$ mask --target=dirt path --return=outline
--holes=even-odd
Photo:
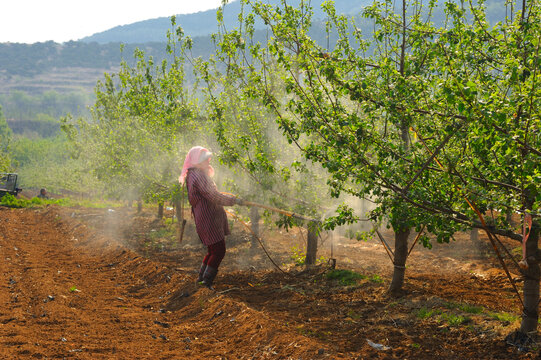
[[[334,249],[339,263],[367,275],[354,286],[346,286],[326,277],[322,266],[307,272],[290,271],[294,276],[287,276],[266,266],[260,252],[251,250],[244,235],[237,233],[231,241],[226,259],[217,281],[216,292],[195,286],[193,270],[200,261],[202,250],[189,241],[181,247],[167,251],[150,251],[141,244],[154,220],[134,219],[141,227],[135,227],[133,213],[116,214],[113,222],[108,223],[106,210],[49,208],[16,210],[0,208],[0,359],[44,358],[117,359],[426,359],[533,359],[536,353],[520,353],[504,344],[503,335],[516,328],[516,320],[495,319],[494,313],[517,312],[512,291],[500,272],[491,268],[490,261],[478,264],[449,256],[449,263],[459,263],[464,270],[441,274],[446,270],[429,261],[438,254],[420,251],[409,269],[405,296],[391,299],[385,294],[389,266],[373,267],[384,255],[374,244],[336,243]],[[268,246],[279,261],[286,259],[291,243],[285,243],[277,236]],[[390,347],[386,350],[377,350],[367,340]],[[467,311],[465,304],[482,310],[474,313]],[[468,318],[458,324],[453,319],[460,316]]]

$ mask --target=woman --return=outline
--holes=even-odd
[[[214,170],[210,164],[212,153],[208,150],[200,146],[195,146],[187,154],[179,180],[181,184],[186,183],[189,201],[192,207],[192,212],[196,226],[196,230],[203,244],[207,246],[208,252],[204,258],[199,273],[198,282],[212,289],[212,284],[216,276],[220,264],[226,252],[225,236],[230,234],[226,213],[223,207],[238,204],[242,205],[243,201],[231,195],[226,195],[219,192],[211,178],[214,174]]]

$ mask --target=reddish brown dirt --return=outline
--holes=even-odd
[[[249,237],[237,222],[228,241],[228,251],[216,282],[216,292],[194,285],[195,273],[204,252],[193,233],[193,225],[189,225],[182,246],[159,237],[165,226],[147,211],[139,215],[130,209],[51,208],[0,209],[0,359],[62,358],[99,359],[489,359],[535,359],[536,350],[524,354],[505,344],[504,337],[518,327],[519,307],[511,286],[484,244],[473,246],[468,237],[463,235],[450,245],[437,245],[430,251],[417,246],[409,259],[403,296],[393,297],[386,294],[392,268],[380,244],[376,242],[359,242],[337,237],[333,239],[332,254],[337,260],[337,268],[354,270],[366,276],[354,285],[347,286],[326,278],[327,267],[322,265],[307,270],[291,265],[292,245],[302,246],[305,235],[296,229],[287,233],[276,230],[264,232],[265,244],[272,256],[289,274],[276,270],[259,247],[252,248]],[[330,241],[327,237],[319,254],[330,258]],[[389,347],[384,350],[373,348],[367,340]],[[507,243],[510,249],[517,244]]]

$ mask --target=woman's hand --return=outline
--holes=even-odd
[[[241,206],[245,204],[245,201],[242,199],[237,197],[236,199],[235,197],[235,204],[237,205],[241,205]]]

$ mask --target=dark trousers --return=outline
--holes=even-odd
[[[225,241],[223,240],[219,242],[208,246],[207,245],[208,251],[207,255],[203,258],[203,263],[214,268],[214,269],[218,269],[221,262],[225,255],[226,249]]]

